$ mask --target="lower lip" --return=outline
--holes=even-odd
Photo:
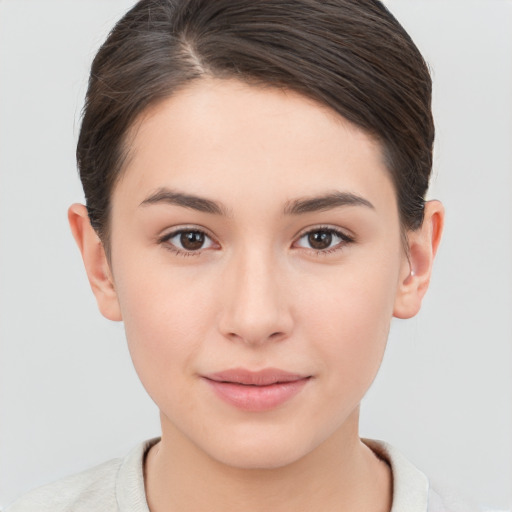
[[[205,379],[219,397],[226,402],[242,410],[255,412],[259,412],[274,409],[288,401],[300,392],[307,383],[310,377],[289,382],[276,383],[264,386],[248,385],[226,382],[220,382],[208,379]]]

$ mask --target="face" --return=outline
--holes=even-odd
[[[203,80],[146,112],[132,132],[130,159],[112,195],[111,230],[111,274],[135,367],[144,386],[161,411],[163,435],[175,436],[216,460],[237,467],[277,467],[298,460],[337,436],[357,435],[357,407],[376,374],[382,358],[399,286],[408,262],[402,248],[395,193],[377,142],[338,116],[296,93],[248,86],[235,81]]]

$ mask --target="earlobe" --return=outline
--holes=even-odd
[[[408,259],[404,263],[399,279],[397,294],[393,313],[395,317],[404,319],[413,317],[419,312],[423,298],[428,288],[430,280],[434,258],[440,243],[444,222],[444,209],[440,201],[428,201],[425,206],[424,220],[421,227],[414,231],[409,232],[407,236],[409,252]]]
[[[95,296],[101,313],[107,318],[114,321],[118,321],[122,320],[119,304],[109,263],[105,253],[104,247],[96,232],[90,223],[88,213],[86,207],[81,204],[73,204],[68,211],[68,218],[72,233],[75,240],[81,253],[88,278],[91,288]]]

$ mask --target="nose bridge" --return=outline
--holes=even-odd
[[[260,343],[270,339],[281,338],[289,333],[291,326],[291,318],[289,308],[286,300],[284,277],[277,258],[270,249],[263,249],[261,245],[253,244],[234,252],[225,270],[224,291],[224,298],[221,316],[221,329],[224,335],[242,340],[248,343]]]

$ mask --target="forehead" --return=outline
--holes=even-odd
[[[293,91],[252,86],[233,80],[206,79],[197,82],[147,110],[134,125],[128,140],[129,155],[120,182],[113,193],[122,188],[124,198],[131,193],[135,202],[152,190],[167,186],[203,195],[207,192],[219,200],[265,198],[265,202],[286,200],[292,197],[323,192],[327,189],[341,189],[360,195],[369,194],[394,203],[394,192],[389,174],[386,168],[380,144],[373,138],[328,108]]]

